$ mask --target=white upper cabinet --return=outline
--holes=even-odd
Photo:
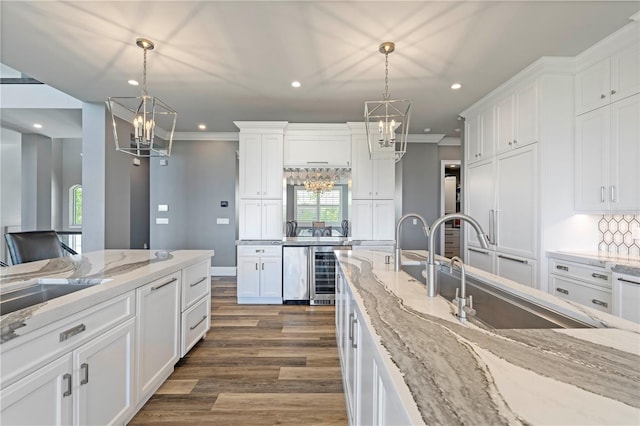
[[[576,75],[576,114],[579,115],[620,100],[640,92],[640,49],[636,43],[619,51],[611,56],[600,60],[586,67]]]
[[[466,129],[465,133],[467,158],[467,163],[478,161],[483,159],[490,158],[494,153],[495,131],[495,106],[491,105],[466,121]]]
[[[640,95],[635,95],[576,117],[576,173],[575,180],[576,210],[588,212],[636,212],[640,210],[640,131]]]
[[[318,168],[329,167],[351,167],[351,146],[350,131],[345,124],[321,124],[290,124],[287,128],[284,140],[284,167]]]
[[[283,139],[282,135],[274,134],[246,133],[240,132],[240,147],[239,151],[240,157],[240,198],[266,199],[281,199],[283,194],[283,182],[282,178],[283,168]]]
[[[503,98],[496,103],[496,131],[497,151],[498,153],[530,144],[539,140],[537,80],[517,87],[515,92]]]
[[[353,155],[352,178],[352,199],[393,199],[395,192],[395,161],[393,158],[385,159],[370,159],[367,140],[365,135],[352,135],[352,147],[351,151]]]

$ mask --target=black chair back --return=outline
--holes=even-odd
[[[63,248],[56,232],[52,230],[50,231],[37,231],[10,233],[6,233],[5,238],[13,265],[29,262],[46,259],[56,258],[64,256]]]
[[[328,237],[332,236],[332,228],[331,226],[327,226],[322,228],[318,228],[316,227],[312,228],[312,236],[315,237]]]

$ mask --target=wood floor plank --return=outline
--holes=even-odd
[[[235,277],[212,277],[212,323],[206,339],[198,342],[190,352],[176,364],[174,372],[160,389],[154,394],[129,424],[135,425],[258,425],[347,425],[347,417],[335,335],[335,311],[333,306],[275,305],[237,305],[236,300],[236,288]]]

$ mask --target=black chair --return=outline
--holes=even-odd
[[[0,262],[0,267],[5,267],[10,266],[5,263],[6,262],[0,261]]]
[[[78,253],[60,241],[56,232],[52,230],[50,231],[34,231],[26,232],[6,233],[5,238],[11,259],[13,265],[40,260],[56,258],[65,256],[65,252],[72,254]]]
[[[332,236],[332,227],[330,226],[319,228],[321,227],[313,227],[312,230],[312,236],[315,237],[328,237]]]

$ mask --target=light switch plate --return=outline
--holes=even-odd
[[[156,218],[156,224],[160,225],[164,225],[169,224],[169,218]]]
[[[219,224],[229,224],[229,218],[217,218],[216,223]]]
[[[158,212],[167,212],[169,209],[167,204],[159,204],[158,207]]]

